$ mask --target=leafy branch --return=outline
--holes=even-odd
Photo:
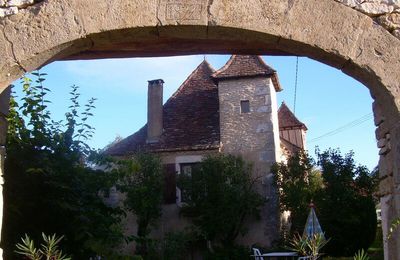
[[[34,260],[40,260],[44,259],[49,260],[69,260],[72,259],[63,254],[58,245],[64,236],[58,237],[54,233],[52,236],[48,236],[42,233],[42,237],[44,242],[41,246],[41,248],[37,249],[34,244],[34,241],[30,239],[30,238],[26,233],[24,238],[21,238],[22,242],[16,245],[17,249],[15,252],[18,254],[23,255],[29,259]]]

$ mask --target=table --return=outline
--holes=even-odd
[[[256,260],[258,256],[259,259],[269,260],[267,259],[297,259],[298,255],[296,252],[270,252],[272,253],[267,253],[260,255],[251,255],[254,256]]]

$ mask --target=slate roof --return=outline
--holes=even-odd
[[[139,131],[115,144],[112,145],[106,149],[105,153],[110,155],[119,156],[141,151],[150,151],[154,152],[161,151],[192,150],[218,149],[220,140],[218,91],[217,86],[211,76],[215,71],[207,61],[203,61],[192,73],[174,94],[163,106],[163,126],[164,130],[159,142],[148,144],[146,143],[147,133],[147,124],[139,130]]]
[[[260,76],[270,76],[274,84],[276,91],[280,91],[282,90],[276,71],[272,68],[266,64],[260,56],[252,55],[232,55],[229,61],[220,69],[216,71],[213,75],[214,78],[218,80],[237,78],[249,77]]]
[[[303,128],[304,130],[308,130],[307,129],[306,125],[299,120],[297,118],[284,102],[283,101],[278,111],[279,128],[282,129],[299,128]]]

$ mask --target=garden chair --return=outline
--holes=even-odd
[[[253,255],[251,256],[254,256],[255,260],[264,260],[264,259],[259,249],[255,248],[251,248],[253,249]]]

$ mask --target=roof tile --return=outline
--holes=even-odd
[[[219,110],[218,91],[217,86],[210,76],[214,71],[207,61],[203,61],[191,74],[167,102],[163,105],[163,124],[164,130],[158,143],[146,143],[147,129],[147,124],[134,134],[124,139],[108,148],[105,153],[112,155],[123,155],[140,151],[164,151],[183,150],[206,149],[217,149],[219,146],[220,137],[218,108]]]
[[[299,128],[299,127],[304,129],[307,130],[307,129],[306,125],[299,120],[297,118],[293,113],[287,106],[283,101],[278,111],[279,128],[281,129],[286,128]]]
[[[275,87],[278,92],[281,88],[277,74],[275,70],[266,64],[260,56],[252,55],[232,55],[229,61],[220,69],[213,74],[213,77],[218,80],[233,78],[247,77],[264,76],[268,76],[272,78]]]

